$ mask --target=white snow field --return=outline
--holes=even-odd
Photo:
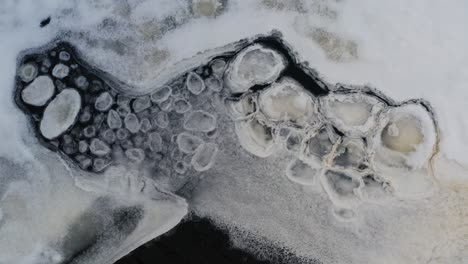
[[[254,242],[265,238],[301,257],[316,259],[324,263],[468,263],[468,139],[468,117],[464,111],[468,97],[468,58],[463,51],[468,47],[468,3],[462,0],[442,1],[406,1],[244,0],[135,0],[69,1],[47,0],[4,0],[0,5],[0,236],[0,263],[112,263],[142,244],[170,230],[189,212],[211,218],[230,233],[234,245],[262,256],[274,257],[275,252],[265,252],[265,247]],[[76,87],[68,87],[61,92],[33,65],[19,65],[19,54],[45,46],[55,40],[70,42],[86,62],[120,81],[119,93],[140,96],[131,106],[135,114],[121,107],[129,103],[112,94],[103,94],[94,104],[109,127],[104,136],[107,141],[122,140],[150,131],[152,124],[163,130],[173,125],[175,113],[183,117],[179,130],[171,139],[175,147],[170,156],[177,161],[173,167],[160,161],[154,175],[143,174],[145,152],[133,145],[118,153],[103,141],[81,142],[76,150],[102,156],[114,153],[135,163],[110,165],[105,158],[80,159],[77,167],[64,156],[44,147],[38,134],[52,140],[73,126],[78,118],[91,118],[85,109],[78,109],[83,101],[74,89],[86,86],[86,79],[75,79]],[[280,75],[288,63],[280,52],[257,44],[247,47],[229,63],[215,56],[239,48],[237,41],[273,33],[279,34],[300,62],[315,70],[332,90],[325,96],[314,95],[301,84]],[[46,107],[39,132],[30,119],[15,103],[14,92],[17,78],[30,87],[19,98],[32,107]],[[51,78],[64,79],[74,70],[66,65],[70,57],[60,52],[61,67],[53,68]],[[165,149],[163,135],[151,131],[149,147],[153,150]],[[214,77],[204,82],[195,68],[209,61]],[[181,74],[185,74],[184,92],[164,85]],[[151,120],[138,117],[154,103],[162,110],[153,115]],[[183,197],[174,194],[187,180],[193,185],[190,194]],[[96,132],[90,128],[82,132],[92,138]],[[185,177],[167,177],[173,171]],[[392,101],[388,106],[379,96]],[[97,174],[79,168],[92,168]],[[115,102],[120,108],[109,110]]]

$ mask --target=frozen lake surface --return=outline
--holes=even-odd
[[[468,64],[461,50],[468,45],[466,3],[457,0],[447,4],[395,1],[388,3],[365,2],[251,0],[247,1],[197,0],[79,1],[8,1],[0,7],[0,86],[0,136],[0,263],[112,263],[141,245],[178,226],[175,232],[154,242],[170,246],[198,228],[198,217],[211,220],[209,228],[203,219],[199,228],[222,229],[232,247],[250,258],[275,263],[466,263],[468,259],[468,169],[465,108],[467,98]]]

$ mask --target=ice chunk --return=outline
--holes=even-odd
[[[421,168],[429,159],[433,155],[437,137],[436,127],[431,115],[425,107],[420,104],[407,104],[402,106],[396,107],[384,112],[380,121],[379,128],[375,136],[372,141],[374,156],[374,161],[380,165],[395,167],[408,167],[412,169]]]
[[[211,62],[211,67],[213,74],[217,75],[218,76],[222,76],[226,67],[226,63],[224,60],[220,59],[216,59]]]
[[[41,71],[47,72],[48,70],[52,65],[52,63],[50,59],[46,58],[42,61],[41,65],[42,63]]]
[[[169,123],[169,118],[167,113],[162,111],[158,112],[157,112],[153,118],[153,123],[157,126],[163,129],[168,127]]]
[[[134,99],[132,105],[133,109],[135,113],[138,113],[150,107],[151,105],[150,97],[146,96],[145,96]]]
[[[134,147],[134,146],[133,142],[129,139],[125,140],[120,141],[120,146],[124,149],[129,149]]]
[[[287,66],[287,62],[283,55],[272,49],[264,47],[260,44],[255,44],[246,48],[237,54],[237,55],[229,64],[224,76],[225,85],[234,93],[241,93],[245,92],[250,88],[256,85],[265,85],[273,82],[278,78],[280,74]]]
[[[127,106],[127,108],[130,104],[131,100],[132,99],[122,94],[118,94],[116,100],[117,105],[120,106]]]
[[[63,152],[66,154],[70,155],[75,154],[78,150],[78,146],[77,144],[70,135],[65,135],[61,138],[63,139],[61,147]]]
[[[63,61],[69,61],[71,56],[70,55],[69,53],[65,51],[61,51],[60,53],[59,51],[59,59]]]
[[[383,102],[375,97],[369,95],[358,93],[331,93],[324,97],[320,98],[321,109],[323,113],[330,121],[333,125],[343,132],[350,136],[357,137],[364,137],[370,134],[375,128],[378,115],[386,105]]]
[[[221,79],[215,76],[214,76],[207,78],[205,81],[206,87],[211,90],[215,92],[219,92],[221,91],[223,87],[223,83]]]
[[[177,143],[178,147],[182,152],[190,154],[190,153],[194,153],[198,146],[204,142],[201,138],[191,134],[185,132],[181,132],[177,137]]]
[[[93,162],[93,169],[95,172],[99,172],[103,171],[106,167],[110,165],[110,161],[108,159],[100,158],[95,158]]]
[[[319,184],[319,175],[321,172],[321,165],[318,163],[307,164],[299,159],[295,159],[289,163],[286,169],[286,175],[288,179],[296,183],[303,185],[315,185]]]
[[[131,161],[137,163],[141,163],[145,158],[145,153],[142,149],[136,148],[130,148],[132,149],[127,149],[125,152],[126,157]]]
[[[119,115],[119,116],[124,117],[128,115],[130,113],[131,113],[130,107],[127,105],[122,105],[120,106],[116,109],[116,110]]]
[[[180,98],[175,100],[174,100],[173,104],[175,112],[180,113],[184,113],[190,110],[191,110],[191,104],[187,101],[184,99]]]
[[[202,110],[195,110],[186,115],[183,124],[184,128],[190,131],[194,131],[207,132],[212,130],[216,128],[216,118],[212,115]]]
[[[92,117],[91,111],[89,106],[85,106],[81,112],[79,119],[80,122],[82,123],[86,123],[90,121]]]
[[[173,148],[171,152],[170,157],[172,160],[179,161],[183,159],[185,155],[187,154],[183,152],[179,149],[181,148],[176,147],[178,148]]]
[[[21,97],[24,102],[30,105],[38,106],[42,106],[46,104],[49,99],[51,99],[55,91],[55,87],[53,82],[51,78],[47,75],[43,75],[38,77],[24,89],[21,93]]]
[[[96,130],[95,126],[91,125],[86,127],[83,130],[83,135],[88,138],[91,138],[95,136],[96,134]]]
[[[111,129],[106,129],[102,134],[102,138],[106,143],[110,144],[114,143],[116,139],[116,135],[114,131]]]
[[[85,76],[79,76],[75,79],[75,83],[77,87],[83,90],[85,90],[89,87],[89,83]]]
[[[111,107],[113,103],[113,99],[109,92],[103,92],[96,98],[95,105],[96,110],[101,111],[106,111]]]
[[[158,152],[162,150],[163,142],[161,137],[159,133],[155,132],[151,132],[148,136],[149,140],[149,148],[154,152]]]
[[[89,89],[91,92],[95,93],[99,92],[103,90],[103,85],[101,81],[97,80],[92,80],[90,84]]]
[[[286,149],[293,152],[297,152],[301,151],[304,139],[304,137],[302,133],[296,130],[291,130],[287,137],[285,144],[286,144]]]
[[[124,120],[125,128],[132,133],[137,133],[140,129],[141,124],[140,123],[138,118],[135,114],[131,113],[127,115]]]
[[[30,82],[35,79],[38,74],[38,68],[36,64],[32,63],[26,63],[20,67],[18,71],[18,75],[23,82]]]
[[[158,103],[162,102],[168,99],[172,92],[172,88],[169,86],[164,86],[162,87],[161,87],[152,93],[150,96],[151,101]]]
[[[360,180],[356,177],[350,174],[338,171],[328,170],[321,177],[321,182],[330,199],[335,205],[340,206],[345,208],[349,208],[357,205],[360,201],[356,194],[358,189],[361,185],[362,180]]]
[[[196,150],[193,156],[192,157],[191,163],[193,167],[196,171],[205,171],[211,168],[213,165],[215,161],[215,157],[218,151],[218,145],[214,143],[202,143]]]
[[[276,130],[275,136],[278,141],[283,141],[285,142],[287,140],[293,129],[289,127],[280,127],[280,128]]]
[[[52,71],[52,75],[57,78],[61,79],[67,77],[68,75],[70,70],[68,66],[64,64],[60,63],[56,65],[55,65]]]
[[[95,129],[100,129],[102,125],[106,122],[106,115],[103,113],[99,113],[94,116],[93,125],[97,128]]]
[[[188,165],[181,161],[177,161],[174,165],[174,170],[179,174],[184,174],[187,170]]]
[[[415,120],[408,116],[406,116],[392,122],[386,125],[382,132],[382,142],[384,146],[392,150],[403,153],[409,153],[415,151],[417,146],[423,141],[423,133],[420,126]]]
[[[224,100],[224,104],[227,112],[230,117],[235,120],[239,120],[244,119],[250,116],[256,112],[256,101],[257,97],[253,94],[246,94],[238,98],[231,98],[229,97]]]
[[[119,115],[115,110],[111,109],[108,113],[107,118],[107,123],[110,129],[118,129],[122,127],[122,121]]]
[[[306,139],[306,147],[305,152],[307,156],[317,158],[322,161],[326,155],[330,154],[335,144],[339,138],[332,130],[329,126],[324,126],[310,137],[309,139]]]
[[[79,165],[81,169],[85,170],[89,168],[90,168],[93,163],[92,159],[87,156],[83,155],[76,155],[75,158]]]
[[[97,138],[93,138],[90,143],[89,148],[91,152],[92,153],[97,156],[104,156],[110,153],[110,147],[104,142]]]
[[[129,134],[128,130],[124,128],[121,128],[116,131],[116,135],[117,139],[122,140],[126,139],[127,137],[128,139]]]
[[[40,131],[43,136],[48,139],[52,139],[60,135],[72,126],[76,119],[80,110],[81,104],[81,96],[75,89],[69,88],[64,90],[60,93],[49,103],[44,112],[43,117],[40,124]]]
[[[268,156],[272,154],[275,149],[275,144],[271,128],[261,123],[257,119],[253,118],[248,120],[235,122],[235,130],[240,144],[245,150],[254,155],[263,158]]]
[[[189,91],[195,95],[198,95],[202,93],[205,89],[205,84],[202,78],[197,74],[193,72],[189,72],[191,73],[188,73],[186,81],[186,86]]]
[[[140,130],[145,133],[152,129],[152,125],[149,119],[147,118],[143,118],[140,123],[141,125]]]
[[[346,138],[338,147],[333,161],[333,165],[338,166],[342,168],[349,168],[357,170],[361,169],[366,167],[367,153],[365,144],[362,139],[352,139]]]
[[[79,152],[84,153],[88,150],[89,145],[88,144],[85,140],[81,140],[80,142],[79,140],[78,147]]]
[[[141,133],[137,133],[132,137],[132,141],[135,147],[139,148],[144,146],[144,144],[146,140],[146,135]]]
[[[298,82],[288,77],[284,77],[284,78],[261,91],[258,97],[258,104],[260,110],[268,120],[275,122],[290,122],[301,127],[310,126],[315,126],[318,122],[318,113],[316,108],[316,104],[311,94],[304,89]]]
[[[173,105],[173,98],[171,97],[166,100],[158,104],[159,108],[163,111],[168,112],[172,111]]]

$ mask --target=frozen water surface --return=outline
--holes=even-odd
[[[304,185],[318,185],[319,176],[321,172],[321,168],[320,164],[313,164],[312,166],[303,162],[302,160],[296,159],[291,162],[286,169],[286,176],[292,181],[299,184]]]
[[[234,246],[274,260],[276,252],[270,252],[254,241],[272,241],[304,259],[332,263],[467,263],[465,214],[467,201],[465,119],[463,109],[465,102],[466,66],[459,51],[468,45],[465,35],[466,6],[463,2],[431,3],[400,1],[359,3],[315,1],[173,1],[143,0],[134,2],[113,1],[73,3],[48,1],[7,3],[0,15],[1,52],[2,117],[0,159],[0,263],[112,263],[141,244],[168,231],[186,215],[188,202],[193,214],[208,217],[228,230]],[[204,139],[193,154],[180,151],[176,138],[183,132]],[[20,93],[41,76],[49,76],[55,88],[50,96],[43,87],[24,97]],[[180,99],[192,105],[189,111],[180,106]],[[355,85],[335,85],[336,81]],[[37,99],[41,105],[27,103]],[[375,87],[358,86],[365,83]]]

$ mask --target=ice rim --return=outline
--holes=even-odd
[[[421,98],[411,99],[399,102],[390,98],[374,87],[329,83],[315,70],[309,67],[308,63],[300,61],[298,55],[282,37],[280,32],[274,31],[267,35],[260,35],[229,44],[225,46],[197,54],[193,57],[182,61],[171,67],[162,71],[159,78],[151,89],[147,88],[135,90],[123,81],[96,67],[82,60],[82,54],[70,43],[57,39],[42,47],[25,50],[19,54],[17,61],[17,73],[22,65],[31,62],[37,62],[45,59],[52,51],[57,54],[55,58],[58,62],[58,53],[66,50],[71,56],[70,60],[75,61],[81,72],[88,80],[94,79],[101,80],[105,91],[115,94],[114,98],[121,94],[131,99],[147,96],[159,88],[170,85],[198,68],[209,66],[212,61],[219,59],[225,60],[229,64],[237,54],[249,46],[258,44],[276,51],[287,59],[286,67],[280,74],[276,81],[284,77],[290,77],[296,81],[319,102],[322,97],[332,94],[363,94],[371,96],[382,102],[386,108],[394,108],[407,105],[419,105],[428,113],[435,131],[435,143],[427,163],[431,176],[433,177],[432,159],[439,150],[439,141],[440,134],[435,111],[429,102]],[[57,152],[75,168],[82,169],[76,160],[59,148],[57,144],[42,135],[39,128],[42,108],[47,106],[37,107],[26,104],[21,98],[21,92],[27,85],[17,74],[13,94],[13,98],[17,105],[28,117],[30,126],[41,144],[52,151]],[[231,93],[225,89],[220,92],[224,98],[240,98],[246,94],[258,93],[269,87],[272,83],[252,86],[246,93]],[[318,112],[323,126],[330,128],[340,138],[346,135],[324,117],[319,107]],[[68,129],[61,134],[68,133],[75,127],[79,114]],[[361,139],[367,143],[378,129],[376,128],[369,136]],[[334,171],[334,167],[322,171],[319,177],[323,178],[327,171]],[[85,170],[85,171],[99,174],[105,172],[105,168],[100,172]],[[81,98],[85,96],[84,92],[77,88]],[[342,205],[338,202],[337,207],[347,207],[347,205]],[[84,103],[82,99],[80,113],[82,112]],[[51,67],[47,72],[51,72]],[[263,121],[268,125],[268,121]],[[369,162],[373,161],[369,157]],[[347,174],[347,170],[342,170]]]

